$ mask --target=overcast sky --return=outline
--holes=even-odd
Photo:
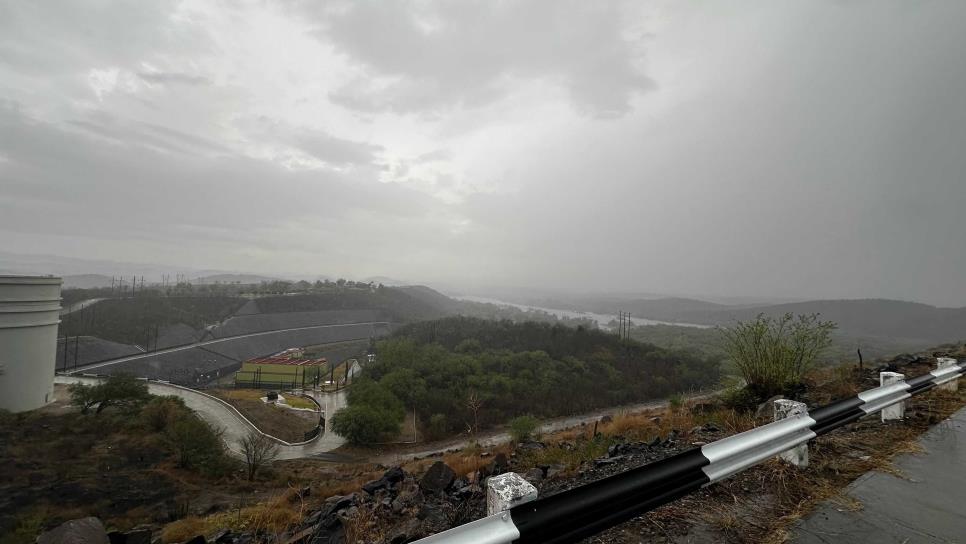
[[[279,275],[384,276],[465,286],[494,285],[729,295],[816,297],[890,297],[950,306],[966,302],[966,1],[651,2],[542,1],[366,2],[105,1],[51,2],[0,0],[0,251],[148,262]]]

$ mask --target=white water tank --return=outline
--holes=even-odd
[[[18,412],[39,408],[52,401],[60,306],[61,278],[49,276],[12,276],[0,275],[0,409]]]

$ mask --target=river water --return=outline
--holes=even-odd
[[[618,320],[617,314],[603,314],[557,309],[513,303],[496,299],[474,296],[452,296],[451,298],[473,302],[485,303],[516,308],[522,310],[538,310],[554,315],[560,318],[564,317],[578,319],[589,319],[595,321],[601,329],[610,330],[609,322]],[[631,316],[630,320],[634,326],[651,325],[668,325],[701,328],[711,328],[707,325],[679,322],[670,322],[654,320]]]

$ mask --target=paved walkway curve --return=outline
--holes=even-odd
[[[223,439],[228,450],[237,457],[243,457],[238,443],[253,430],[264,434],[279,443],[278,460],[317,457],[340,461],[339,456],[325,454],[345,444],[345,439],[328,430],[314,439],[299,443],[289,443],[265,433],[258,429],[236,409],[225,401],[196,390],[168,383],[148,381],[149,392],[153,395],[180,397],[187,407],[196,412],[200,417],[213,426],[224,431]],[[323,405],[326,414],[332,414],[337,410],[345,406],[346,398],[344,389],[333,393],[325,393],[312,395]],[[93,385],[101,382],[104,378],[70,375],[57,375],[54,382],[58,384],[68,384],[79,383]]]
[[[262,331],[248,334],[232,336],[210,340],[202,341],[175,347],[162,349],[100,362],[79,366],[65,372],[70,375],[83,373],[103,367],[177,352],[241,339],[287,332],[328,328],[353,327],[361,325],[391,325],[385,321],[375,321],[373,322],[347,323],[307,326],[267,331]]]

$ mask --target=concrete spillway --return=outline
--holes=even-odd
[[[61,278],[46,276],[0,276],[0,409],[18,412],[39,408],[52,400],[60,305]]]

